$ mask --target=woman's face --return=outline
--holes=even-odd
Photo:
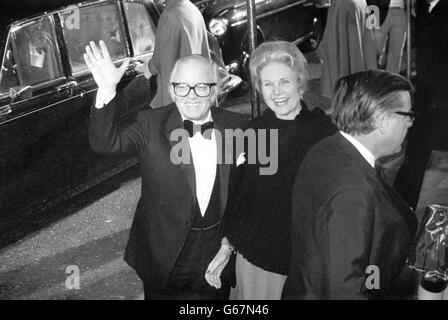
[[[280,63],[270,63],[260,70],[260,80],[261,90],[264,100],[267,105],[276,115],[278,119],[290,120],[294,119],[296,115],[300,113],[301,108],[300,101],[302,94],[299,89],[299,84],[294,72],[290,67]]]

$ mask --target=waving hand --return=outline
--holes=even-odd
[[[83,56],[85,61],[93,76],[99,90],[106,91],[115,91],[116,87],[130,63],[130,59],[126,59],[118,69],[112,62],[109,53],[104,41],[100,40],[99,42],[100,50],[92,40],[86,47],[86,51]]]

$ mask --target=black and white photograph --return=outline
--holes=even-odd
[[[448,0],[0,0],[0,300],[174,300],[162,310],[177,318],[245,316],[270,317],[302,300],[448,300]]]

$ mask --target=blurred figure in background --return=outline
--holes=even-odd
[[[406,153],[406,158],[397,176],[395,187],[413,208],[417,206],[426,167],[431,154],[432,150],[448,151],[448,58],[448,11],[448,0],[423,0],[417,2],[416,37],[416,63],[417,69],[415,107],[419,114],[414,126],[410,131],[408,147]]]
[[[328,98],[332,97],[335,84],[338,79],[349,74],[360,71],[377,68],[376,50],[376,46],[372,31],[366,27],[366,23],[367,5],[366,0],[339,0],[333,1],[329,9],[327,22],[323,40],[319,49],[323,60],[321,91],[321,95]]]
[[[406,0],[367,0],[367,5],[376,5],[380,10],[380,25],[379,29],[374,29],[374,35],[377,43],[380,62],[386,61],[385,65],[387,71],[398,74],[400,71],[406,38],[407,20],[407,16],[405,8],[405,4]]]

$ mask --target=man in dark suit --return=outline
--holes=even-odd
[[[116,86],[127,67],[128,60],[118,69],[111,63],[105,43],[100,41],[101,52],[93,42],[87,47],[84,58],[98,85],[97,99],[91,115],[89,138],[93,150],[105,154],[135,154],[139,156],[142,179],[141,194],[130,233],[125,255],[126,262],[136,270],[144,285],[145,299],[208,299],[227,298],[231,284],[224,280],[223,286],[218,290],[208,285],[204,277],[207,265],[221,245],[221,222],[227,198],[227,187],[230,164],[221,164],[226,155],[220,152],[233,152],[229,145],[220,140],[224,135],[224,130],[238,128],[244,124],[243,116],[210,106],[216,101],[218,90],[218,75],[215,66],[209,59],[196,55],[182,58],[175,65],[172,72],[170,90],[174,103],[162,108],[142,111],[133,123],[125,127],[117,125],[114,120],[114,112],[118,107],[114,98]]]
[[[412,124],[411,100],[410,96],[411,84],[403,77],[379,70],[355,73],[338,80],[333,100],[334,110],[333,117],[340,131],[316,144],[309,152],[298,171],[293,191],[292,232],[292,260],[283,295],[287,299],[378,299],[390,297],[394,281],[402,270],[413,240],[416,224],[414,215],[408,206],[384,179],[379,168],[374,168],[377,158],[398,152],[407,131]]]

